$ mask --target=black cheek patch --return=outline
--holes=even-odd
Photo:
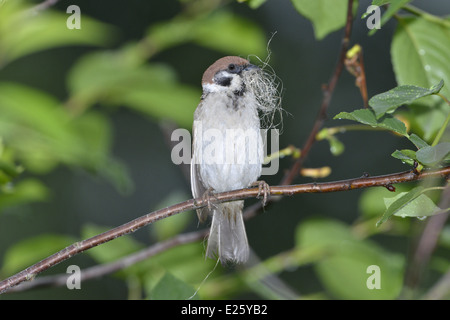
[[[216,79],[216,83],[222,86],[230,86],[232,78],[230,77],[221,77]]]

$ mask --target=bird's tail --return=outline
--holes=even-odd
[[[206,254],[208,257],[213,258],[219,257],[222,264],[233,263],[243,263],[247,261],[249,256],[249,247],[244,224],[242,210],[244,205],[244,201],[235,201],[230,203],[219,204],[214,210]]]

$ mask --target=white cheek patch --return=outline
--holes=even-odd
[[[224,91],[226,88],[222,86],[212,83],[206,83],[202,85],[203,89],[203,91],[208,93]]]

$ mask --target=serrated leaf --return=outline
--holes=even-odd
[[[428,166],[432,166],[437,164],[443,160],[450,152],[450,142],[442,142],[434,146],[427,146],[420,149],[416,152],[417,160],[423,164]]]
[[[390,113],[396,110],[400,106],[405,104],[409,104],[420,98],[434,94],[438,93],[444,85],[443,79],[439,83],[433,86],[429,89],[411,85],[405,85],[394,88],[386,92],[376,95],[369,100],[369,104],[374,111],[377,118],[378,119],[386,113]]]
[[[356,121],[360,123],[372,126],[377,126],[377,120],[372,110],[366,109],[359,109],[352,112],[341,112],[334,117],[333,119],[344,119]]]
[[[299,13],[311,21],[314,27],[314,31],[316,39],[321,40],[330,33],[343,27],[346,22],[347,4],[347,0],[316,0],[312,1],[308,0],[291,0],[294,6]]]
[[[378,122],[378,127],[386,129],[394,132],[399,134],[403,136],[407,136],[407,129],[404,123],[398,119],[390,116],[389,115],[385,115],[385,116],[379,119]]]
[[[369,109],[359,109],[350,113],[346,112],[341,112],[332,119],[344,119],[356,121],[370,126],[375,127],[386,129],[394,132],[404,136],[407,135],[407,130],[405,124],[401,121],[389,115],[385,115],[383,118],[377,119],[374,112]]]

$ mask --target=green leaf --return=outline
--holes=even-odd
[[[9,248],[8,248],[3,257],[2,275],[10,275],[26,268],[27,267],[68,246],[75,241],[70,237],[62,235],[50,234],[45,234],[20,241]]]
[[[376,225],[378,226],[385,222],[393,215],[403,209],[417,198],[424,190],[423,186],[419,186],[412,189],[412,190],[408,192],[403,194],[394,201],[392,202]]]
[[[356,121],[367,125],[373,126],[377,126],[377,120],[374,115],[373,111],[372,111],[368,109],[359,109],[350,113],[346,112],[342,112],[336,115],[333,119],[344,119]]]
[[[153,300],[185,300],[191,297],[192,295],[194,300],[199,299],[198,295],[193,296],[195,292],[194,288],[184,282],[168,272],[166,272],[150,293],[150,298]]]
[[[383,5],[390,4],[388,3],[392,2],[392,0],[373,0],[372,3],[372,5],[382,6]]]
[[[390,4],[386,11],[381,18],[380,23],[380,27],[384,26],[403,6],[412,1],[413,0],[397,0],[387,1],[381,0],[383,1],[373,1],[372,5],[376,5],[380,6],[385,4],[390,3]],[[369,35],[373,35],[377,30],[378,29],[373,29],[369,31]]]
[[[161,83],[171,83],[175,81],[175,73],[167,66],[160,64],[145,65],[137,64],[130,55],[131,50],[127,49],[112,52],[108,51],[102,52],[97,52],[83,56],[75,65],[70,72],[68,78],[68,85],[72,98],[73,108],[78,108],[77,104],[86,105],[102,100],[112,101],[135,86],[143,86],[151,89],[152,87]]]
[[[312,219],[299,225],[296,232],[296,245],[302,248],[312,247],[325,248],[346,241],[353,241],[354,239],[353,235],[348,231],[348,227],[343,223],[337,221],[321,219]]]
[[[299,13],[308,19],[313,23],[315,35],[316,39],[321,40],[330,33],[343,27],[346,22],[347,6],[348,0],[316,0],[312,1],[308,0],[291,0],[294,6]],[[357,5],[353,6],[357,8]]]
[[[402,18],[399,22],[393,40],[391,49],[392,61],[397,81],[401,85],[409,84],[427,88],[437,83],[442,79],[446,83],[450,83],[450,69],[448,53],[450,49],[450,34],[448,29],[439,24],[431,22],[421,18]],[[446,87],[441,91],[444,95],[448,96],[450,92],[450,88]]]
[[[79,149],[78,138],[74,135],[69,123],[69,117],[60,106],[57,100],[47,94],[20,85],[1,83],[0,88],[0,134],[12,149],[28,170],[45,172],[52,168],[57,162],[61,161],[69,163],[73,163],[80,159],[80,152],[84,153],[84,149]]]
[[[0,186],[5,184],[9,182],[23,172],[24,168],[9,161],[7,161],[0,159]],[[0,155],[1,157],[1,152]]]
[[[238,0],[238,2],[246,2],[250,8],[255,9],[259,8],[262,4],[263,4],[268,0]]]
[[[391,113],[396,110],[400,106],[405,104],[409,104],[420,98],[434,94],[438,93],[444,85],[443,80],[442,80],[437,84],[428,89],[416,86],[409,85],[405,85],[394,88],[386,92],[376,95],[369,100],[369,104],[375,112],[377,119],[381,117],[386,113]]]
[[[302,223],[298,228],[296,233],[297,245],[302,249],[321,248],[327,250],[327,254],[316,264],[314,268],[325,288],[335,296],[342,299],[393,299],[397,297],[402,288],[403,259],[399,256],[386,251],[369,241],[356,238],[349,227],[340,222],[329,220],[313,220]],[[366,282],[370,276],[367,268],[374,265],[381,269],[381,288],[376,290],[369,289]]]
[[[153,25],[148,32],[148,41],[154,45],[156,50],[162,50],[188,42],[193,42],[206,47],[228,54],[244,56],[252,54],[260,56],[266,54],[266,46],[267,42],[261,29],[252,22],[229,12],[222,10],[193,20],[188,18],[179,18]]]
[[[260,28],[252,22],[229,12],[223,11],[213,14],[200,24],[197,25],[194,32],[194,42],[198,44],[227,54],[231,54],[243,56],[254,55],[261,57],[266,54],[267,41],[264,34]]]
[[[111,27],[96,21],[83,14],[81,18],[81,29],[72,30],[67,28],[66,23],[68,15],[51,10],[51,9],[43,11],[38,14],[33,14],[30,7],[24,5],[24,1],[18,0],[8,1],[3,3],[0,12],[0,65],[29,54],[39,51],[60,46],[73,45],[103,45],[111,42]]]
[[[150,88],[145,88],[137,87],[123,94],[124,95],[116,100],[122,104],[136,110],[157,120],[166,119],[170,119],[182,127],[187,128],[191,128],[193,114],[200,100],[201,95],[199,89],[175,83],[162,84],[161,82],[160,86],[154,86]]]
[[[110,156],[111,142],[111,131],[109,123],[103,115],[87,112],[73,119],[55,98],[43,92],[20,85],[9,83],[0,83],[0,135],[14,152],[15,157],[21,162],[26,169],[32,172],[45,173],[53,169],[58,163],[85,168],[108,177],[119,187],[122,183],[125,190],[129,185],[129,179],[125,170],[119,166],[115,160]]]
[[[404,150],[397,150],[392,153],[391,156],[402,161],[403,162],[408,164],[409,165],[413,166],[415,161],[417,160],[416,153],[415,151],[407,149],[402,149]]]
[[[346,112],[341,112],[332,119],[344,119],[356,121],[371,126],[389,130],[404,136],[407,135],[406,127],[403,122],[389,115],[385,115],[383,118],[377,119],[374,112],[369,109],[359,109],[350,113]]]
[[[401,217],[416,217],[420,218],[433,215],[440,211],[439,207],[437,207],[433,201],[425,194],[422,193],[397,210],[395,211],[394,215]],[[384,198],[384,203],[388,209],[394,202],[403,197],[407,195],[407,192],[403,192],[394,197],[390,198]]]
[[[71,93],[70,104],[74,110],[80,109],[84,110],[94,103],[100,101],[109,105],[124,106],[131,108],[157,119],[169,119],[184,127],[192,127],[192,115],[200,100],[201,93],[199,89],[180,84],[177,80],[173,71],[169,66],[158,64],[139,65],[127,59],[127,51],[119,51],[117,52],[101,52],[85,56],[77,63],[70,73],[68,83]]]
[[[427,146],[420,149],[416,152],[417,160],[423,164],[429,166],[433,166],[437,164],[443,160],[450,152],[450,142],[441,142],[434,146]]]
[[[361,212],[364,216],[369,218],[382,216],[386,210],[386,206],[381,199],[386,198],[390,198],[395,197],[396,193],[409,191],[410,187],[405,184],[396,185],[396,192],[392,192],[385,188],[368,188],[364,190],[358,201],[358,207]]]
[[[344,144],[333,135],[334,136],[329,136],[327,139],[330,145],[330,151],[334,156],[338,156],[342,154],[344,152],[345,148]]]
[[[414,134],[409,135],[408,138],[415,146],[419,149],[429,146],[428,143],[421,139],[420,137],[413,133]]]
[[[391,56],[396,78],[399,85],[416,85],[424,88],[428,88],[437,83],[442,79],[445,83],[450,83],[450,61],[448,53],[450,50],[450,30],[441,24],[426,20],[427,19],[410,17],[410,18],[400,18],[391,46]],[[414,113],[413,117],[415,126],[413,132],[420,132],[420,136],[426,141],[430,141],[435,134],[441,127],[450,109],[450,107],[438,97],[434,96],[429,96],[413,103],[410,108]],[[450,96],[450,86],[444,86],[440,93],[448,97]]]
[[[113,184],[120,193],[129,194],[133,189],[133,183],[125,165],[110,156],[110,152],[112,145],[112,130],[109,122],[102,114],[95,112],[86,112],[81,116],[77,117],[73,124],[74,131],[81,141],[81,143],[87,151],[84,162],[89,169],[99,174]]]
[[[397,298],[402,289],[403,277],[403,269],[404,263],[402,257],[385,251],[378,247],[365,242],[361,243],[355,241],[343,243],[337,248],[333,255],[317,264],[316,271],[321,281],[330,292],[335,296],[342,299],[353,300],[366,300],[393,299]],[[369,289],[368,283],[372,274],[370,267],[378,267],[379,273],[380,289]]]
[[[44,201],[48,199],[50,194],[49,190],[39,181],[34,179],[33,179],[27,179],[21,181],[14,185],[7,188],[4,188],[3,192],[0,192],[0,211],[7,207],[24,204],[29,202]]]

